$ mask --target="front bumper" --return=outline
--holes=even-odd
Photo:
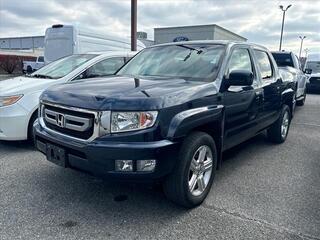
[[[161,178],[170,173],[172,170],[178,158],[179,143],[175,143],[171,141],[165,140],[150,142],[119,142],[103,141],[103,138],[99,138],[90,142],[79,141],[47,131],[37,121],[34,126],[34,133],[38,150],[45,154],[46,152],[46,144],[53,144],[64,149],[66,153],[66,162],[65,167],[71,168],[82,171],[87,172],[100,177],[107,178],[109,177],[122,179],[149,180]],[[119,172],[115,171],[115,160],[133,160],[135,166],[137,160],[146,160],[148,159],[156,159],[156,166],[154,172],[139,172],[135,171],[131,172]]]
[[[27,110],[17,103],[12,105],[4,107],[0,107],[0,140],[23,140],[27,139],[28,131],[28,120],[29,113]]]

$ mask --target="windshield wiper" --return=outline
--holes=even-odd
[[[185,48],[190,50],[195,51],[198,53],[196,54],[200,54],[204,51],[203,50],[194,48],[192,47],[181,44],[177,45],[175,46],[177,46]]]
[[[39,74],[36,74],[32,75],[29,76],[33,77],[38,78],[53,79],[53,77],[47,75]]]

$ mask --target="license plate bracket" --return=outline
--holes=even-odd
[[[52,162],[58,165],[63,167],[67,167],[66,162],[66,153],[64,149],[55,145],[48,143],[46,145],[46,154],[47,160]]]

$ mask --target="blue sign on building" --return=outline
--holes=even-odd
[[[189,38],[184,36],[179,36],[175,38],[174,37],[173,42],[188,41],[189,41]]]

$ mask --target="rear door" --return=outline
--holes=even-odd
[[[263,128],[268,126],[274,122],[277,118],[281,104],[282,80],[276,75],[276,71],[270,56],[268,52],[262,49],[253,49],[256,64],[258,68],[259,77],[261,80],[264,94],[263,109],[261,117],[261,121],[259,121],[259,128]]]
[[[225,125],[225,143],[224,141],[225,150],[236,145],[255,135],[255,131],[257,123],[257,119],[259,119],[263,106],[263,90],[259,81],[259,76],[257,75],[257,71],[254,64],[251,51],[246,47],[235,47],[232,51],[223,81],[227,81],[229,73],[235,70],[244,70],[251,71],[254,76],[254,80],[252,86],[232,86],[223,92],[223,103],[225,107],[226,114]]]

